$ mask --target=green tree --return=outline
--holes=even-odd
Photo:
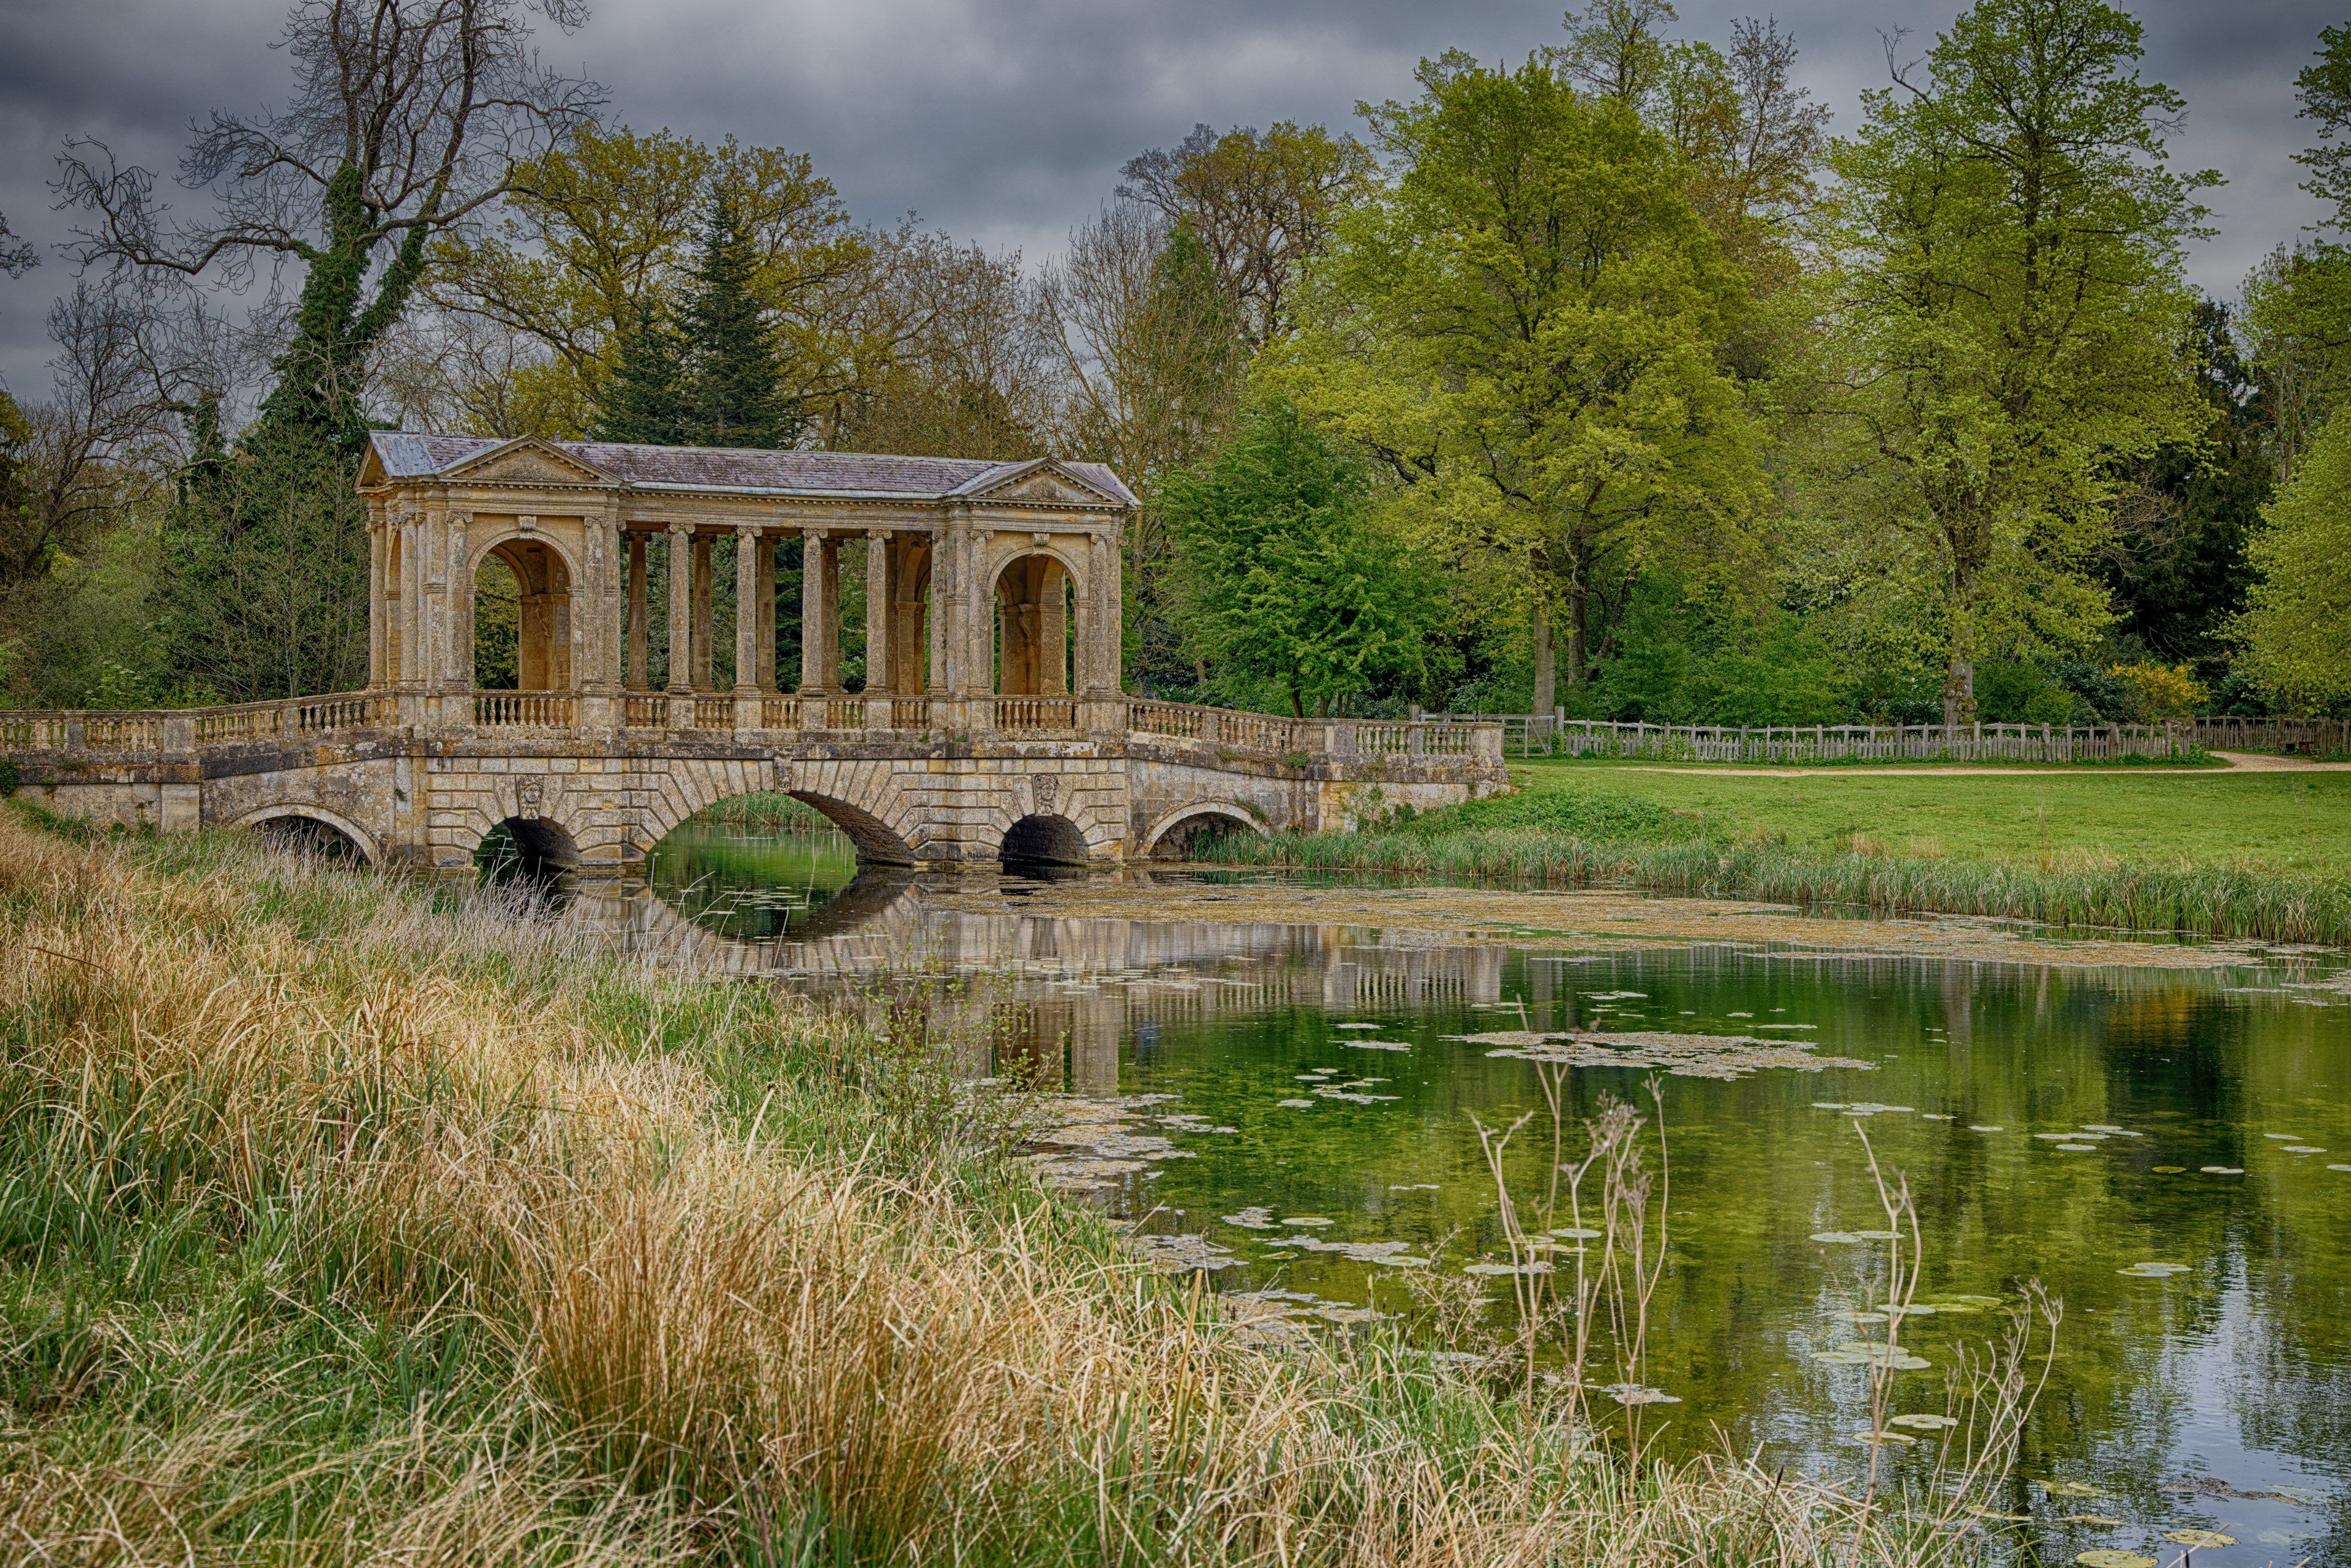
[[[1434,585],[1372,521],[1368,476],[1360,462],[1307,424],[1287,400],[1268,396],[1251,404],[1230,440],[1207,463],[1167,476],[1158,502],[1176,547],[1175,587],[1186,644],[1226,689],[1270,686],[1286,694],[1295,714],[1331,712],[1332,705],[1420,668],[1424,635],[1434,617]]]
[[[1390,191],[1341,218],[1332,253],[1311,270],[1308,325],[1270,352],[1270,374],[1309,414],[1361,444],[1402,483],[1440,551],[1497,554],[1532,632],[1536,706],[1554,703],[1562,641],[1570,687],[1588,680],[1592,650],[1645,565],[1671,559],[1701,580],[1742,578],[1761,485],[1751,419],[1720,350],[1748,287],[1693,206],[1678,153],[1625,101],[1578,93],[1552,62],[1538,57],[1514,71],[1490,70],[1459,53],[1421,65],[1422,98],[1370,110],[1372,131],[1400,175]]]
[[[864,308],[874,283],[875,241],[856,230],[836,191],[802,153],[725,141],[714,146],[665,131],[640,134],[625,128],[585,130],[568,145],[519,167],[491,233],[451,235],[436,246],[428,287],[439,304],[522,335],[548,358],[516,373],[536,382],[531,398],[564,426],[544,432],[559,437],[585,431],[610,399],[603,387],[646,308],[685,293],[699,255],[696,218],[707,219],[713,191],[727,192],[752,255],[750,287],[770,317],[783,350],[782,389],[804,418],[818,419],[877,357]]]
[[[1370,150],[1349,136],[1284,120],[1261,132],[1251,127],[1218,134],[1203,123],[1174,149],[1152,149],[1123,165],[1120,195],[1146,203],[1203,246],[1210,259],[1234,328],[1252,349],[1283,335],[1290,329],[1295,284],[1301,266],[1326,249],[1336,215],[1376,189],[1377,168]]]
[[[2260,578],[2249,591],[2247,610],[2236,624],[2254,681],[2267,695],[2297,712],[2328,707],[2351,698],[2351,415],[2338,415],[2317,436],[2294,473],[2262,513],[2265,527],[2255,534],[2248,552]]]
[[[2280,478],[2290,477],[2304,449],[2333,416],[2351,382],[2351,250],[2339,236],[2351,227],[2351,26],[2324,28],[2319,51],[2296,78],[2299,117],[2314,122],[2318,143],[2295,156],[2313,173],[2302,187],[2329,205],[2315,240],[2274,253],[2247,281],[2245,319],[2251,331],[2254,361],[2266,398]]]
[[[2141,29],[2131,16],[2096,0],[1978,0],[1894,86],[1865,95],[1865,126],[1829,154],[1838,183],[1819,225],[1835,363],[1825,407],[1840,428],[1828,459],[1844,475],[1839,549],[1860,550],[1880,612],[1909,620],[1941,653],[1946,723],[1973,719],[1975,663],[1988,653],[2084,645],[2109,619],[2090,566],[2108,537],[2121,468],[2170,443],[2194,443],[2210,421],[2186,354],[2192,298],[2180,277],[2181,248],[2205,215],[2194,194],[2218,176],[2177,174],[2166,165],[2165,138],[2183,106],[2170,89],[2140,80]]]
[[[658,302],[649,299],[636,306],[636,319],[620,341],[615,364],[600,384],[601,402],[591,433],[595,440],[649,444],[684,444],[688,425],[686,350],[682,335]]]
[[[755,287],[758,260],[735,193],[723,185],[714,192],[681,326],[687,356],[684,415],[687,444],[709,446],[776,448],[790,444],[802,430],[802,421],[786,405],[781,388],[782,366],[775,332]]]

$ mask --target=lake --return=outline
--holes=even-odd
[[[1479,1133],[1537,1112],[1501,1156],[1514,1191],[1540,1188],[1552,1159],[1537,1057],[1561,1054],[1569,1153],[1610,1096],[1641,1103],[1656,1082],[1670,1177],[1668,1245],[1644,1381],[1667,1397],[1644,1412],[1669,1447],[1754,1448],[1803,1471],[1865,1464],[1870,1369],[1850,1353],[1886,1249],[1862,1135],[1914,1194],[1925,1255],[1916,1301],[1939,1308],[1905,1322],[1892,1409],[1938,1413],[1962,1351],[1990,1341],[2030,1280],[2064,1301],[2055,1361],[1997,1520],[2053,1562],[2098,1547],[2180,1557],[2163,1531],[2219,1531],[2239,1544],[2195,1551],[2197,1564],[2351,1562],[2351,974],[2344,954],[2043,936],[1987,922],[1818,919],[1773,906],[1592,894],[1367,887],[1179,872],[1078,879],[859,876],[844,840],[686,829],[663,845],[634,925],[740,968],[820,987],[843,973],[919,963],[997,974],[1019,1019],[999,1056],[1083,1101],[1056,1169],[1152,1238],[1155,1251],[1289,1324],[1335,1333],[1375,1312],[1424,1322],[1439,1291],[1487,1290],[1486,1332],[1508,1327],[1513,1260]],[[1930,1433],[1886,1459],[1898,1476],[1928,1473]]]

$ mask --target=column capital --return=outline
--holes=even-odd
[[[737,522],[734,526],[734,531],[739,538],[758,538],[764,531],[772,526],[763,521],[744,520]]]
[[[688,520],[673,518],[664,525],[664,531],[673,536],[682,536],[690,535],[693,531],[693,524]]]
[[[894,530],[885,527],[869,527],[864,531],[864,536],[869,539],[887,539],[893,538]]]

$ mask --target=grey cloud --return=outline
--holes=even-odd
[[[947,231],[1042,258],[1111,193],[1120,162],[1139,150],[1179,139],[1195,122],[1264,124],[1280,118],[1351,124],[1356,101],[1409,95],[1416,60],[1454,47],[1489,60],[1515,60],[1557,37],[1559,5],[1480,0],[1438,7],[1403,0],[1207,0],[1154,5],[1107,0],[605,0],[582,33],[543,40],[549,59],[607,83],[616,116],[628,123],[807,150],[862,218],[887,223],[910,209]],[[216,106],[247,107],[283,94],[285,60],[266,47],[284,11],[278,0],[0,0],[0,209],[18,231],[47,244],[65,236],[47,191],[59,139],[70,133],[102,135],[124,155],[168,171],[192,119]],[[2191,113],[2174,152],[2181,167],[2218,166],[2231,182],[2212,198],[2223,233],[2190,258],[2195,280],[2214,293],[2233,294],[2248,267],[2314,216],[2290,154],[2307,139],[2294,119],[2290,81],[2336,11],[2312,0],[2162,1],[2138,7],[2149,41],[2148,70],[2185,93]],[[1806,81],[1846,129],[1858,118],[1857,93],[1885,79],[1881,32],[1907,26],[1914,53],[1957,8],[1865,0],[1685,0],[1684,32],[1720,38],[1735,16],[1773,10],[1802,44]],[[46,383],[41,315],[69,273],[55,257],[26,278],[0,285],[0,379],[25,394]]]

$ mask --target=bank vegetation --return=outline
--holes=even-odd
[[[967,1048],[902,1009],[886,1030],[775,990],[633,966],[510,892],[454,895],[287,858],[234,837],[77,841],[8,808],[0,830],[0,1536],[12,1561],[127,1563],[1947,1563],[1977,1550],[1949,1498],[1934,1518],[1717,1456],[1625,1464],[1602,1431],[1573,1432],[1530,1385],[1450,1374],[1383,1333],[1275,1354],[1245,1347],[1199,1290],[1143,1270],[1102,1220],[1040,1191],[1011,1146],[1019,1120],[947,1068]]]

